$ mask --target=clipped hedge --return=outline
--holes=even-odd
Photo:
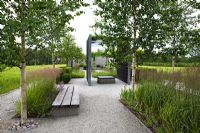
[[[63,81],[66,85],[71,79],[72,78],[84,78],[85,74],[84,72],[79,70],[80,69],[73,69],[70,67],[61,67],[62,71],[62,73],[60,75],[57,79],[57,83],[62,82]]]
[[[71,79],[71,74],[67,73],[63,73],[61,77],[61,81],[63,81],[66,85]]]
[[[60,67],[62,71],[60,75],[56,80],[57,83],[62,82],[64,82],[66,84],[71,80],[72,76],[72,68],[70,67]]]
[[[72,68],[70,67],[59,67],[62,69],[63,73],[67,73],[72,74]]]
[[[157,62],[144,62],[140,65],[145,66],[159,66],[170,67],[173,65],[171,63],[167,63]],[[190,63],[186,63],[178,62],[174,65],[177,67],[200,67],[200,63],[196,62]]]

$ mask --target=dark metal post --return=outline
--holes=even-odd
[[[87,81],[89,86],[91,86],[91,45],[92,41],[91,36],[89,36],[87,42],[87,52],[86,50],[87,54],[86,57],[87,55],[86,64],[86,72],[87,76],[86,74]]]

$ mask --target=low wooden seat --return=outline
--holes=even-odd
[[[64,86],[59,92],[57,96],[52,105],[53,108],[51,114],[54,116],[60,116],[77,115],[78,113],[80,103],[79,96],[78,88],[74,86]]]
[[[112,76],[98,76],[97,79],[97,83],[104,84],[115,83],[115,78]]]

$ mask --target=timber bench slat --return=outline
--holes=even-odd
[[[71,85],[68,89],[66,94],[64,98],[63,97],[63,101],[61,105],[62,106],[70,106],[71,105],[71,101],[73,97],[72,98],[73,94],[73,89],[74,89]]]
[[[52,106],[60,106],[62,104],[63,98],[64,98],[67,91],[68,87],[63,87],[65,88],[61,89],[53,103]]]
[[[61,89],[52,105],[53,109],[52,107],[51,115],[53,116],[57,116],[59,117],[61,116],[65,116],[78,115],[79,111],[79,107],[78,109],[80,102],[78,88],[73,86],[65,86],[63,87],[65,88]]]
[[[78,89],[74,89],[73,93],[73,97],[71,103],[71,105],[78,106],[79,106],[80,102],[79,98],[79,94]]]
[[[80,103],[78,88],[73,86],[64,86],[64,88],[60,90],[60,91],[57,96],[52,105],[53,107],[57,107],[70,106],[78,106]]]

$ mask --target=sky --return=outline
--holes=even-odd
[[[80,47],[82,48],[84,54],[85,52],[86,54],[86,42],[90,34],[93,34],[92,28],[91,27],[95,22],[96,17],[93,12],[94,7],[95,8],[92,4],[93,0],[84,0],[84,2],[91,4],[90,6],[82,8],[85,13],[79,16],[74,18],[74,20],[72,20],[70,24],[75,30],[72,34],[75,38],[76,44]],[[96,45],[92,45],[92,51],[97,51],[99,49],[104,49],[100,46]]]

